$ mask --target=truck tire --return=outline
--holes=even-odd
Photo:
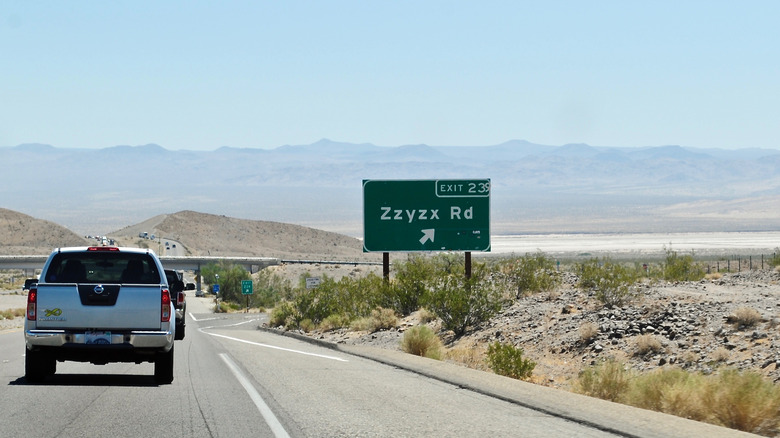
[[[158,353],[155,358],[154,367],[154,379],[157,384],[171,384],[174,378],[174,349],[172,346],[169,351],[164,353]]]
[[[177,324],[175,330],[175,340],[183,340],[185,336],[185,331],[186,325],[184,324]]]
[[[25,377],[28,382],[41,382],[48,376],[55,374],[56,370],[56,360],[42,352],[28,349],[27,348],[25,358]]]

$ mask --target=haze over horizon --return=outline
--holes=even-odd
[[[384,145],[496,145],[515,138],[546,145],[586,144],[595,146],[634,147],[673,145],[707,149],[780,148],[777,100],[780,96],[780,29],[775,23],[780,4],[772,1],[722,2],[703,1],[679,2],[559,1],[536,3],[502,1],[470,2],[259,2],[197,3],[183,2],[31,2],[11,0],[0,14],[0,48],[8,60],[0,74],[4,84],[0,114],[0,147],[37,142],[63,148],[104,148],[119,145],[159,144],[170,150],[213,150],[224,147],[272,149],[285,145],[307,145],[324,138],[346,143]]]

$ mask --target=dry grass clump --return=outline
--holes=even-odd
[[[460,346],[453,348],[447,349],[443,359],[460,364],[469,368],[485,371],[490,370],[485,361],[485,346],[473,345],[475,346]]]
[[[436,320],[436,315],[431,312],[425,308],[420,308],[418,311],[418,316],[421,324],[426,324],[435,320]]]
[[[591,396],[644,408],[766,436],[776,436],[780,429],[780,388],[756,372],[741,372],[731,369],[724,369],[713,375],[692,373],[676,367],[664,368],[651,373],[637,376],[626,370],[625,365],[615,361],[608,361],[583,371],[574,385],[575,391]]]
[[[636,337],[635,343],[636,349],[636,355],[641,356],[650,353],[656,353],[661,352],[663,348],[660,342],[654,335],[648,334],[644,334]]]
[[[668,368],[640,376],[632,381],[629,389],[624,396],[626,404],[642,408],[670,414],[699,421],[707,420],[708,412],[702,402],[700,388],[703,383],[703,377],[699,374],[690,373],[679,368]]]
[[[592,342],[598,334],[599,328],[595,323],[587,322],[580,326],[579,331],[579,338],[581,342],[588,344]]]
[[[680,361],[684,364],[692,364],[697,362],[700,358],[700,356],[696,353],[692,351],[689,350],[684,352],[680,358]]]
[[[629,388],[629,382],[632,377],[632,374],[623,363],[610,359],[599,364],[594,367],[590,367],[582,371],[573,386],[574,391],[580,393],[598,398],[615,402],[621,402]]]
[[[780,388],[765,379],[760,375],[754,372],[740,372],[736,370],[726,370],[711,381],[709,385],[705,385],[703,399],[711,413],[712,422],[726,427],[768,436],[776,436],[780,423]]]
[[[422,325],[411,327],[406,331],[401,341],[401,349],[407,353],[438,360],[442,359],[444,347],[442,342],[429,326]]]
[[[757,325],[763,318],[760,312],[754,308],[748,307],[739,307],[727,318],[727,322],[737,325],[738,327],[747,328]]]
[[[395,327],[399,321],[393,309],[379,308],[371,311],[371,316],[355,320],[350,324],[350,328],[357,331],[367,331],[372,333],[381,330],[386,330]]]
[[[0,320],[9,319],[15,319],[16,317],[20,317],[25,316],[25,309],[21,308],[16,309],[2,310],[0,312]]]
[[[713,362],[726,362],[730,356],[730,352],[727,348],[723,347],[719,347],[712,352],[710,357]]]

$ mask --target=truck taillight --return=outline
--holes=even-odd
[[[27,306],[27,319],[33,321],[37,320],[37,288],[31,288],[28,293]]]
[[[169,322],[171,318],[171,300],[170,293],[168,289],[163,289],[161,299],[161,322]]]
[[[178,307],[180,307],[184,305],[186,297],[184,292],[179,292],[177,296],[177,298],[176,302]]]

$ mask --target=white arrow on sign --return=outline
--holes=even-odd
[[[423,233],[423,237],[420,240],[420,244],[424,244],[429,240],[434,243],[434,239],[435,229],[425,229],[420,231],[424,232]]]

